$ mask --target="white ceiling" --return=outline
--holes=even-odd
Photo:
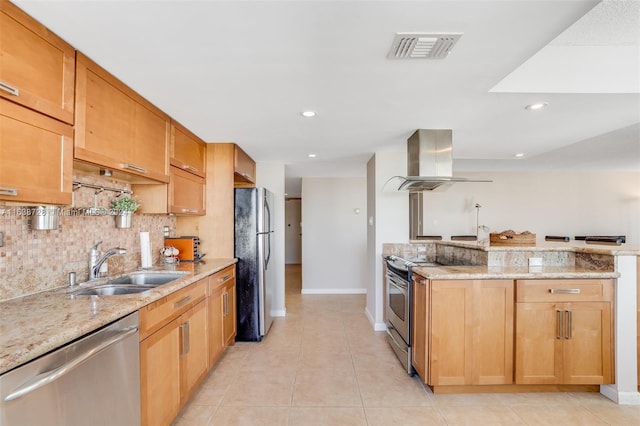
[[[16,0],[15,3],[208,142],[236,142],[256,160],[285,162],[288,179],[301,176],[365,176],[365,163],[376,150],[405,150],[406,138],[417,128],[453,128],[455,170],[640,170],[640,0],[494,1],[203,1],[48,1]],[[392,60],[385,58],[396,32],[463,32],[449,57],[443,60]],[[535,113],[524,109],[525,104],[546,101],[549,107]],[[318,112],[314,119],[303,118],[299,113],[307,108]],[[512,157],[519,152],[527,154],[521,161]],[[315,159],[306,158],[313,151]]]

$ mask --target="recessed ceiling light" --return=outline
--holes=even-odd
[[[539,110],[547,106],[549,104],[545,102],[541,102],[539,103],[530,104],[526,106],[525,105],[525,109],[530,110]]]
[[[513,156],[516,158],[522,158],[526,155],[523,153],[518,153]]]
[[[317,154],[311,153],[307,155],[309,156],[307,157],[312,158],[316,158],[317,156]]]
[[[314,117],[316,116],[316,112],[315,111],[308,110],[306,111],[301,112],[301,113],[302,116],[308,118]]]

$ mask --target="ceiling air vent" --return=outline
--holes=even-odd
[[[429,34],[425,33],[396,33],[392,46],[387,56],[390,59],[445,59],[462,34],[458,33],[439,34],[433,33]]]

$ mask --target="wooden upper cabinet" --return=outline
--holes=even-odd
[[[116,170],[162,182],[169,182],[169,164],[170,118],[164,113],[81,53],[77,52],[76,70],[75,159],[102,167]]]
[[[74,83],[75,49],[7,0],[0,0],[0,96],[49,116],[70,124],[74,123]]]
[[[236,183],[240,182],[241,183],[255,184],[256,178],[256,168],[255,161],[238,146],[235,144],[234,153],[234,172],[235,176],[234,179]]]
[[[192,133],[187,129],[178,123],[172,120],[171,123],[171,156],[170,161],[171,165],[202,177],[206,177],[206,143]]]
[[[202,215],[206,214],[205,207],[205,180],[201,177],[190,173],[173,166],[171,168],[171,180],[168,191],[168,207],[169,213],[179,214]]]
[[[72,201],[73,134],[72,126],[38,113],[0,98],[0,200],[35,203],[69,205]]]

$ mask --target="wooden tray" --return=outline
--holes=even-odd
[[[524,234],[512,233],[490,233],[490,246],[536,246],[536,234],[528,233]]]

